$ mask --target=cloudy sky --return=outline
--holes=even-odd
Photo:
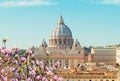
[[[82,46],[87,46],[91,45],[96,46],[103,45],[120,44],[120,0],[0,0],[0,38],[1,40],[0,45],[2,45],[2,38],[4,37],[8,37],[7,46],[11,47],[15,45],[21,48],[28,48],[32,46],[32,45],[39,46],[43,38],[48,42],[49,37],[53,29],[57,24],[58,22],[59,16],[63,16],[65,23],[71,30],[73,35],[73,38],[77,38],[80,42]]]

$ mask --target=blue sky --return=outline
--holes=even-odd
[[[33,45],[37,47],[38,46],[39,46],[43,38],[48,42],[49,37],[54,27],[57,25],[60,15],[62,15],[64,19],[65,24],[71,29],[73,36],[73,38],[77,38],[80,42],[82,46],[91,46],[89,45],[96,46],[101,46],[115,44],[120,44],[120,0],[0,0],[0,37],[1,41],[0,43],[2,46],[2,38],[4,37],[8,37],[7,46],[11,47],[15,45],[18,47],[23,48],[28,48],[32,46]]]

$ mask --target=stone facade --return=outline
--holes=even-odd
[[[71,31],[69,27],[65,24],[63,19],[62,16],[61,16],[59,20],[58,24],[53,30],[50,36],[49,40],[49,44],[47,46],[46,40],[45,42],[44,38],[39,48],[37,48],[37,49],[33,47],[31,48],[34,52],[34,53],[38,59],[43,61],[44,63],[45,64],[50,67],[54,66],[54,63],[57,61],[61,62],[60,63],[59,68],[74,68],[81,64],[81,63],[85,63],[89,61],[92,61],[91,56],[88,54],[85,54],[85,50],[81,48],[81,46],[78,40],[77,39],[73,40],[72,32]],[[49,52],[49,55],[46,55],[47,52]],[[90,57],[88,61],[88,56],[89,55],[89,56]]]
[[[120,66],[120,48],[115,49],[117,50],[116,59],[116,64],[117,62]]]
[[[116,61],[116,49],[114,48],[93,48],[91,51],[92,54],[94,54],[94,62],[97,63],[105,63],[107,65],[115,65]]]
[[[105,63],[107,65],[113,65],[117,62],[115,61],[119,62],[119,48],[117,52],[118,53],[116,58],[116,49],[108,48],[95,48],[91,50],[91,53],[87,52],[85,48],[82,48],[78,40],[76,38],[74,41],[72,34],[72,33],[69,27],[65,24],[63,19],[62,16],[61,16],[58,22],[57,27],[56,25],[52,32],[50,36],[48,46],[45,40],[43,39],[42,43],[41,43],[39,48],[31,48],[34,52],[34,53],[37,57],[37,58],[41,60],[41,59],[45,60],[47,59],[50,64],[46,64],[50,67],[52,67],[57,60],[61,62],[60,64],[60,68],[74,68],[83,63]],[[46,57],[46,52],[49,52],[49,58],[47,55]],[[115,59],[117,58],[118,60]]]

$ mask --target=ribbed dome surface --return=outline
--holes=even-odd
[[[58,24],[56,28],[55,26],[55,29],[53,31],[51,36],[54,37],[72,37],[72,35],[71,31],[64,23],[62,16],[61,16]]]

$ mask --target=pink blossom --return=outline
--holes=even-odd
[[[25,53],[29,55],[33,54],[32,53],[32,52],[29,48],[28,51],[27,49]]]
[[[52,71],[50,70],[46,73],[49,75],[53,75]]]
[[[39,61],[36,61],[36,64],[39,65],[40,64]]]
[[[31,71],[32,69],[29,65],[28,69]]]
[[[51,53],[47,50],[46,53],[47,56]]]
[[[16,81],[18,81],[17,77],[15,80]]]
[[[13,78],[11,79],[9,80],[11,81],[18,81],[18,79]]]
[[[32,54],[32,58],[34,58],[34,54]]]
[[[45,70],[47,70],[48,72],[49,69],[46,65]]]
[[[36,79],[39,80],[40,78],[40,76],[36,76]]]
[[[58,76],[54,76],[53,79],[56,81],[58,81]]]
[[[7,81],[7,76],[5,77],[1,75],[1,77],[2,81]]]
[[[13,76],[14,75],[13,78],[10,79],[10,81],[18,81],[18,79],[16,79],[17,77],[21,76],[23,79],[25,79],[25,81],[32,81],[33,77],[35,80],[41,80],[42,79],[42,81],[48,81],[48,79],[46,77],[47,77],[47,75],[49,76],[53,75],[53,71],[56,69],[55,67],[49,68],[47,66],[45,68],[44,65],[42,61],[36,61],[34,60],[34,55],[32,54],[32,51],[28,49],[28,50],[25,51],[26,55],[30,55],[29,57],[30,57],[30,60],[28,59],[24,55],[19,57],[19,54],[16,54],[16,53],[18,53],[19,49],[15,47],[12,51],[10,49],[6,49],[6,47],[5,48],[0,48],[0,53],[2,57],[0,57],[0,60],[1,60],[0,66],[2,66],[2,64],[4,61],[6,61],[6,60],[9,61],[9,63],[14,64],[15,65],[16,64],[16,66],[15,67],[11,66],[11,67],[8,67],[8,70],[9,72],[14,72]],[[26,73],[26,64],[23,64],[30,61],[31,63],[28,64],[28,68],[27,69],[29,70],[28,73],[29,74],[28,77],[26,76],[27,73]],[[63,78],[57,77],[57,76],[54,76],[54,80],[56,80],[56,81],[63,81]],[[0,71],[1,74],[4,74],[7,75],[8,73],[5,74],[6,71],[3,71],[6,70],[6,68],[3,68]],[[42,72],[42,71],[45,72],[47,75],[45,75],[45,77],[43,77],[44,75],[43,76],[40,74],[38,75],[38,73]],[[58,66],[59,65],[59,61],[56,62],[55,64],[55,66]],[[10,56],[15,54],[14,58],[12,59],[12,57],[10,57]],[[49,51],[46,51],[46,54],[50,54],[50,52]],[[4,78],[4,81],[7,81],[7,79],[6,79],[7,77],[3,77]],[[11,59],[11,61],[8,60]],[[19,61],[20,61],[20,64],[19,64]],[[22,63],[22,66],[21,66],[21,63]],[[45,71],[43,71],[43,68]],[[12,52],[14,53],[12,54]],[[18,60],[17,58],[19,58]],[[19,66],[21,66],[20,68]],[[16,67],[18,67],[17,69]],[[41,70],[41,71],[39,71],[39,70]],[[0,77],[2,77],[2,75]],[[4,57],[4,59],[3,58]],[[31,64],[29,65],[29,64]],[[42,68],[40,69],[40,68]],[[11,55],[10,55],[11,54]],[[22,55],[22,54],[21,54]],[[12,62],[12,63],[11,62]],[[38,69],[39,69],[39,70]],[[39,72],[38,72],[39,71]],[[21,74],[20,73],[21,73]],[[19,75],[20,74],[20,75]],[[52,76],[53,77],[53,76]],[[53,79],[53,78],[52,79]],[[3,80],[2,81],[3,81]]]
[[[40,79],[42,79],[42,75],[41,74],[37,76],[40,76]]]
[[[54,67],[51,67],[50,70],[53,71],[57,68]]]
[[[18,53],[19,49],[20,48],[16,48],[14,49],[15,53]]]
[[[9,57],[8,53],[7,55],[6,53],[5,58],[8,59]]]
[[[15,72],[15,75],[13,76],[18,77],[19,76],[18,72]]]
[[[27,81],[31,81],[33,80],[29,77],[28,76]]]
[[[18,64],[18,61],[16,60],[13,61],[15,62],[13,63]]]
[[[4,49],[4,52],[7,54],[11,54],[12,53],[10,49]]]
[[[15,69],[16,68],[12,67],[10,69],[11,72],[15,71]]]
[[[36,76],[36,80],[38,80],[42,77],[39,75],[38,75]]]
[[[35,77],[36,73],[33,69],[31,72],[31,76],[34,77]]]
[[[25,79],[26,76],[23,72],[22,77],[24,77]]]
[[[43,66],[43,62],[41,61],[40,60],[39,64],[42,68]]]
[[[18,56],[18,54],[17,54],[13,57],[17,58]]]
[[[4,50],[0,50],[0,54],[5,54]]]
[[[60,78],[59,76],[58,81],[63,81],[63,78]]]
[[[13,48],[14,52],[17,53],[18,53],[19,50],[20,49],[16,47],[16,44]]]
[[[36,62],[32,60],[31,59],[31,64],[34,64]]]
[[[23,56],[21,59],[21,62],[25,62],[26,60],[25,56],[24,58]]]
[[[55,67],[58,67],[60,63],[59,62],[58,60],[55,64]]]
[[[48,81],[48,80],[45,76],[44,78],[43,76],[42,81]]]
[[[5,54],[4,50],[0,50],[0,54]]]
[[[0,72],[3,73],[4,73],[4,69],[3,68]]]

